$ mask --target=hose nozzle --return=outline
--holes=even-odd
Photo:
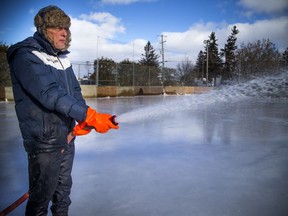
[[[118,116],[114,115],[110,118],[110,119],[112,123],[116,126],[119,124],[116,120],[116,117]]]

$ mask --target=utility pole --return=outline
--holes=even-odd
[[[164,41],[164,35],[161,35],[161,48],[162,62],[162,68],[164,68],[164,43],[167,41]]]
[[[133,81],[132,85],[135,86],[135,67],[134,58],[134,54],[135,46],[133,41]]]
[[[164,43],[167,41],[164,41],[164,37],[166,36],[162,35],[161,36],[161,47],[162,63],[161,71],[162,79],[162,85],[163,93],[165,93],[164,86],[164,82],[165,78],[164,73],[164,61],[165,63],[164,58]]]
[[[98,45],[99,47],[99,36],[97,35],[97,55],[96,70],[96,77],[95,75],[96,81],[96,86],[100,85],[99,84],[99,52],[98,54],[99,50],[98,49],[99,49]]]

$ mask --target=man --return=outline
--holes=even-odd
[[[82,96],[80,87],[67,56],[71,38],[70,29],[70,18],[59,8],[55,6],[48,6],[41,9],[34,18],[34,24],[37,29],[33,36],[26,39],[10,47],[7,53],[7,57],[10,67],[16,111],[23,140],[25,149],[28,154],[29,188],[29,198],[26,208],[26,215],[33,216],[47,215],[49,202],[52,201],[51,209],[53,216],[67,216],[69,206],[71,202],[69,197],[72,185],[71,171],[73,163],[75,147],[74,146],[74,136],[87,134],[93,129],[101,133],[106,133],[110,128],[117,129],[119,128],[111,122],[111,115],[98,113],[94,110],[86,105],[85,101]],[[75,119],[79,123],[75,127]]]

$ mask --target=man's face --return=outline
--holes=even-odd
[[[51,42],[54,47],[55,48],[61,50],[65,48],[67,40],[68,40],[68,31],[70,31],[66,28],[47,28],[47,35]]]

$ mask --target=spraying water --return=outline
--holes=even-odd
[[[276,75],[259,78],[250,81],[246,83],[237,84],[232,86],[226,86],[220,89],[213,90],[210,93],[197,95],[188,95],[180,98],[180,100],[167,102],[163,102],[155,105],[148,106],[127,112],[122,114],[117,117],[117,122],[122,123],[141,121],[155,118],[186,110],[195,109],[200,107],[204,105],[207,106],[217,103],[235,102],[253,98],[288,98],[288,71],[285,71]]]

